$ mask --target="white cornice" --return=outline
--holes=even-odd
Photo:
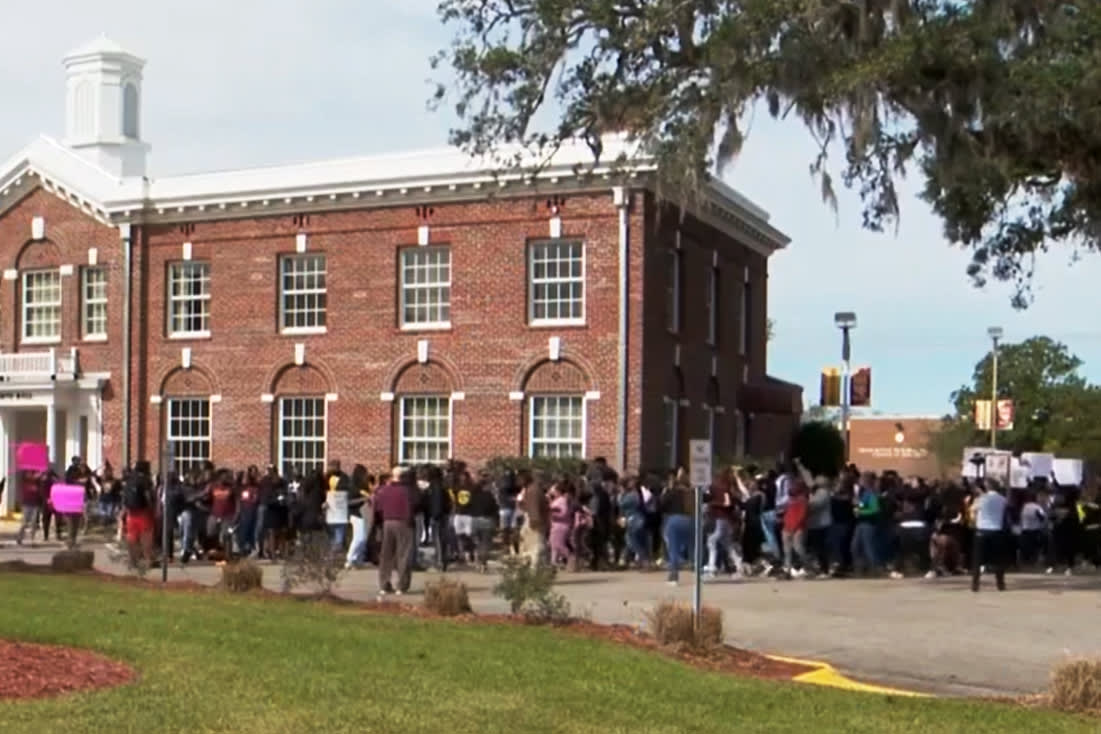
[[[348,209],[532,195],[544,191],[592,191],[618,185],[653,190],[656,165],[637,146],[621,135],[605,138],[601,163],[594,163],[588,146],[580,142],[565,145],[548,162],[525,158],[517,169],[514,157],[499,155],[494,159],[474,159],[453,148],[149,179],[137,178],[118,179],[58,142],[43,136],[0,167],[0,215],[38,184],[105,223],[205,220],[271,215],[288,211]],[[766,255],[789,244],[788,237],[768,223],[768,214],[725,183],[714,181],[698,205],[686,207],[694,214]]]

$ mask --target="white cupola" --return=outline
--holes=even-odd
[[[104,35],[68,53],[63,62],[66,72],[66,134],[64,144],[91,162],[118,177],[144,176],[146,172],[146,158],[150,148],[141,138],[142,72],[145,62]]]

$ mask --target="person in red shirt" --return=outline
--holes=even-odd
[[[232,548],[230,531],[236,518],[237,506],[232,473],[228,470],[222,470],[208,486],[206,498],[210,508],[206,529],[209,542],[217,543],[227,556],[232,552]]]
[[[785,573],[791,578],[803,578],[806,574],[806,526],[808,511],[809,492],[806,484],[801,479],[793,480],[789,495],[789,503],[783,518],[782,539]],[[794,556],[798,556],[799,568],[794,567]]]

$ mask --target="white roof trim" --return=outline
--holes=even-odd
[[[601,163],[595,165],[589,147],[581,141],[567,143],[547,162],[521,156],[529,173],[509,168],[509,149],[492,158],[475,159],[453,148],[154,178],[139,177],[118,179],[52,138],[42,136],[0,166],[0,214],[38,183],[101,221],[113,223],[161,218],[239,216],[232,211],[254,203],[267,212],[317,201],[327,206],[362,208],[372,202],[391,206],[395,200],[481,200],[498,190],[503,195],[514,194],[531,185],[588,189],[610,186],[613,177],[637,182],[638,188],[651,188],[656,163],[623,134],[605,137]],[[738,235],[751,235],[754,242],[746,243],[764,253],[786,246],[791,240],[768,223],[768,213],[726,184],[715,179],[698,215],[725,231],[736,229]]]

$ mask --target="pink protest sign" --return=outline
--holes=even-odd
[[[84,510],[85,494],[85,486],[62,483],[56,483],[51,486],[50,499],[55,512],[61,514],[83,514]]]
[[[49,467],[48,449],[45,444],[28,442],[23,442],[16,445],[15,457],[16,469],[20,471],[44,471]]]

